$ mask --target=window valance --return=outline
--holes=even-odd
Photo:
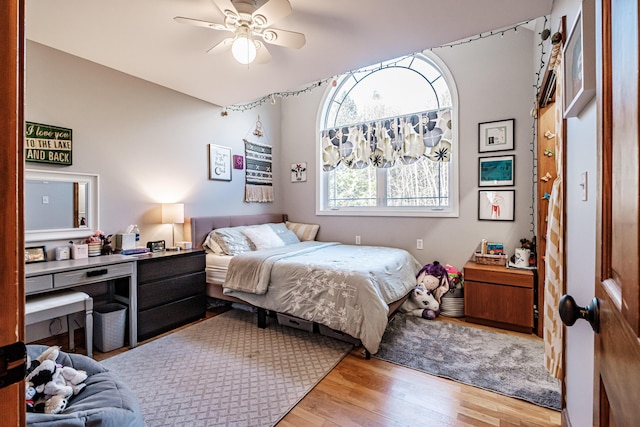
[[[419,113],[329,129],[321,131],[323,170],[330,171],[342,164],[353,169],[361,169],[370,166],[381,168],[388,168],[398,165],[411,164],[424,157],[433,161],[448,162],[450,158],[452,134],[451,109],[447,108]]]

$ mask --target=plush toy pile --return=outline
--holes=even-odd
[[[448,272],[437,260],[432,263],[425,265],[418,273],[416,279],[416,288],[412,291],[409,299],[403,303],[400,309],[401,312],[431,320],[435,319],[439,315],[440,311],[441,298],[449,289],[450,285]]]
[[[35,412],[51,414],[61,413],[66,407],[69,399],[84,389],[87,373],[69,366],[62,366],[56,362],[61,347],[53,346],[44,351],[35,361],[27,360],[26,392],[26,406],[27,412]]]

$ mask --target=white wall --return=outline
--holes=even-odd
[[[277,189],[275,203],[244,203],[244,170],[232,170],[232,182],[208,180],[208,143],[231,147],[233,154],[244,155],[243,138],[252,136],[256,120],[260,116],[266,136],[278,152],[280,144],[280,105],[268,105],[246,112],[231,112],[223,118],[219,107],[36,43],[27,43],[25,120],[73,129],[73,166],[65,167],[28,163],[27,168],[59,170],[100,174],[100,228],[108,234],[122,232],[130,224],[140,225],[142,242],[164,239],[170,245],[173,227],[161,224],[160,203],[184,202],[186,216],[245,214],[283,211],[283,193]],[[274,179],[278,182],[281,169],[278,157],[274,159]],[[50,256],[55,245],[45,242]],[[176,226],[176,238],[181,236],[181,227]]]
[[[315,216],[315,190],[319,160],[316,155],[317,119],[326,88],[318,88],[309,93],[283,100],[282,113],[282,148],[281,159],[284,166],[297,162],[308,162],[308,181],[303,183],[291,183],[288,176],[282,175],[281,187],[285,193],[284,208],[292,219],[321,224],[319,239],[354,243],[356,234],[362,236],[362,244],[378,244],[394,246],[409,250],[423,264],[436,260],[462,268],[482,238],[504,242],[510,254],[522,238],[532,238],[532,157],[533,123],[530,111],[534,105],[535,91],[531,70],[533,66],[533,32],[521,28],[517,33],[511,32],[451,48],[434,50],[448,66],[456,82],[459,95],[460,187],[460,218],[352,217]],[[516,154],[516,195],[515,222],[490,222],[477,220],[478,186],[478,122],[515,118],[515,151],[499,154]],[[416,239],[424,239],[425,250],[416,250]]]
[[[595,272],[596,242],[597,154],[596,123],[597,107],[595,99],[576,117],[567,119],[566,144],[566,171],[564,177],[566,185],[565,206],[566,217],[565,234],[565,250],[566,294],[572,295],[580,306],[587,306],[595,294]],[[594,370],[594,334],[588,322],[580,321],[573,326],[565,329],[566,348],[565,359],[566,411],[571,425],[578,426],[592,425]],[[555,0],[550,19],[550,26],[552,33],[559,29],[561,17],[566,15],[566,26],[568,34],[577,15],[581,0]],[[582,190],[579,185],[583,171],[588,173],[588,192],[586,201],[582,201]]]

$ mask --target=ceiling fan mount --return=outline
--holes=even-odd
[[[270,27],[273,23],[291,14],[292,10],[289,0],[268,0],[259,7],[253,1],[245,0],[212,0],[225,16],[224,24],[183,17],[174,17],[175,21],[187,24],[204,27],[216,30],[233,32],[234,36],[226,39],[209,49],[208,53],[216,53],[231,49],[235,59],[244,64],[248,64],[255,59],[261,63],[269,61],[271,56],[266,47],[259,39],[269,44],[298,49],[304,46],[306,42],[304,34]],[[242,46],[237,45],[242,42]]]

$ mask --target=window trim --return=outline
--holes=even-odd
[[[346,207],[336,208],[322,207],[328,190],[328,180],[323,178],[323,172],[321,153],[322,143],[319,131],[324,128],[328,110],[327,105],[337,87],[328,86],[321,99],[316,120],[316,139],[315,150],[316,172],[316,216],[371,216],[424,217],[455,218],[459,217],[459,187],[460,183],[459,174],[459,153],[460,149],[459,132],[459,100],[457,88],[454,78],[446,64],[436,55],[430,51],[426,51],[415,55],[416,59],[431,61],[438,67],[449,88],[452,105],[451,109],[452,125],[452,144],[454,148],[451,154],[450,191],[449,196],[451,203],[451,208],[381,207]]]

